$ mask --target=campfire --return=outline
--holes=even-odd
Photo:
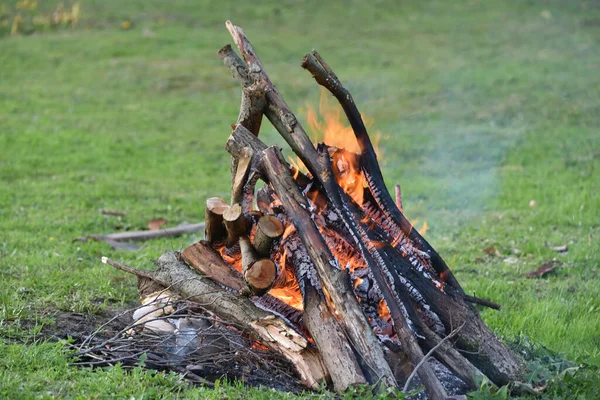
[[[447,393],[428,358],[436,359],[469,387],[475,388],[477,380],[485,376],[496,385],[504,385],[518,379],[522,361],[485,326],[472,303],[499,309],[495,303],[467,295],[443,259],[403,215],[399,187],[394,200],[385,185],[374,145],[353,98],[321,55],[315,51],[305,56],[301,66],[338,100],[351,126],[345,127],[338,121],[317,127],[329,133],[316,147],[267,75],[249,40],[240,28],[227,21],[227,27],[244,60],[227,44],[217,54],[242,86],[241,110],[225,147],[231,155],[232,188],[230,201],[214,197],[206,200],[205,239],[177,253],[163,254],[153,272],[136,270],[106,258],[102,261],[138,276],[140,295],[145,299],[145,312],[137,312],[137,327],[161,332],[161,328],[147,324],[178,312],[171,305],[173,297],[198,309],[211,321],[209,325],[246,339],[252,348],[286,358],[306,387],[317,388],[324,380],[340,393],[352,385],[365,384],[406,389],[416,375],[432,399],[446,399]],[[258,134],[265,115],[296,154],[297,162],[288,161],[280,149],[263,143]]]

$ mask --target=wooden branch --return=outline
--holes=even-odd
[[[501,305],[498,304],[488,300],[479,298],[474,296],[466,295],[466,293],[463,297],[465,301],[469,302],[470,303],[478,304],[483,306],[497,310],[501,310]]]
[[[231,45],[227,44],[218,51],[218,55],[221,60],[225,66],[229,68],[234,78],[244,87],[252,85],[253,81],[249,76],[248,69],[245,64],[243,60],[238,56],[232,48]]]
[[[182,297],[199,304],[205,309],[218,315],[224,321],[254,336],[259,342],[288,359],[293,364],[300,376],[304,384],[312,388],[317,388],[322,380],[327,378],[327,374],[322,359],[318,351],[300,334],[293,329],[282,319],[256,306],[249,299],[225,290],[209,279],[199,275],[178,259],[175,253],[165,253],[158,261],[158,269],[151,273],[147,273],[148,277],[177,293]],[[127,272],[138,271],[129,267],[125,269],[117,267]]]
[[[247,234],[249,229],[248,222],[245,215],[243,213],[240,203],[232,205],[225,210],[222,215],[224,224],[227,232],[227,246],[230,247],[237,243],[239,237]]]
[[[446,342],[454,336],[464,327],[464,322],[460,327],[453,331],[448,335],[444,338],[425,355],[420,362],[416,365],[411,374],[408,378],[403,388],[403,392],[407,392],[411,381],[419,370],[432,355],[436,351]]]
[[[420,339],[423,345],[430,355],[435,348],[435,358],[443,364],[459,378],[464,382],[472,389],[477,389],[477,381],[485,376],[457,350],[454,348],[453,344],[448,341],[448,336],[441,338],[425,324],[417,320],[419,330],[424,339]],[[451,334],[456,335],[457,331],[452,331]]]
[[[103,256],[101,259],[101,263],[107,264],[125,272],[132,274],[139,278],[140,277],[148,279],[154,280],[154,276],[150,273],[146,271],[138,270],[116,261]]]
[[[198,223],[194,224],[184,223],[172,228],[165,228],[153,231],[135,231],[121,232],[103,235],[101,234],[94,234],[75,239],[75,241],[86,241],[90,239],[99,241],[112,242],[144,241],[167,237],[174,237],[189,233],[194,233],[204,228],[205,228],[205,223]]]
[[[345,112],[354,132],[361,151],[361,162],[368,185],[382,212],[400,228],[412,241],[419,249],[427,253],[431,260],[432,267],[444,278],[448,284],[455,287],[460,293],[464,293],[460,285],[444,261],[439,255],[409,222],[395,204],[387,190],[379,165],[375,151],[359,111],[351,95],[343,86],[333,71],[316,50],[313,50],[312,54],[307,54],[303,60],[301,66],[310,72],[318,83],[329,90],[338,100]]]
[[[283,223],[276,217],[271,215],[261,216],[258,222],[253,245],[259,255],[266,257],[270,257],[271,251],[271,246],[274,240],[282,236],[284,231]]]
[[[224,241],[227,236],[227,232],[224,225],[223,214],[228,208],[227,204],[222,198],[213,197],[206,200],[205,221],[206,224],[205,233],[206,240],[212,243],[218,243]]]

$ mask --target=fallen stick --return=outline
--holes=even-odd
[[[189,233],[194,233],[205,228],[205,222],[192,224],[188,223],[183,223],[172,228],[164,228],[159,230],[133,231],[114,233],[105,235],[99,234],[93,234],[78,238],[73,241],[80,241],[85,242],[91,239],[108,243],[113,242],[144,241],[160,238],[169,237],[175,237]]]

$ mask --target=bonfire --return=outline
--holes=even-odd
[[[315,127],[327,134],[324,142],[315,146],[268,76],[246,35],[229,21],[226,25],[244,60],[228,44],[217,53],[242,87],[241,110],[225,147],[231,155],[232,188],[230,201],[214,197],[206,200],[205,239],[181,251],[162,255],[153,272],[139,271],[104,257],[103,261],[137,276],[143,305],[134,315],[135,324],[126,332],[120,332],[122,340],[139,337],[146,331],[159,335],[152,348],[160,347],[171,354],[163,363],[182,369],[181,356],[201,353],[207,360],[219,354],[222,348],[242,347],[285,358],[306,388],[318,388],[324,381],[339,393],[359,383],[407,390],[416,376],[431,399],[443,399],[449,395],[431,359],[444,366],[468,388],[476,388],[476,382],[485,376],[496,385],[506,385],[518,379],[523,363],[482,321],[473,303],[499,309],[499,305],[467,294],[442,258],[403,215],[399,186],[393,199],[385,185],[374,145],[353,98],[321,55],[316,50],[305,56],[301,65],[314,79],[337,99],[351,126],[347,128],[336,119]],[[274,126],[297,156],[297,162],[283,156],[282,149],[264,144],[258,136],[264,115]]]

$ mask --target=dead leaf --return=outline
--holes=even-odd
[[[147,226],[149,230],[160,230],[163,225],[167,222],[167,220],[163,218],[157,218],[149,221]]]
[[[100,209],[101,214],[106,215],[116,216],[120,216],[122,217],[126,215],[126,213],[125,211],[106,209]]]
[[[503,262],[507,263],[508,264],[515,264],[519,262],[519,259],[515,257],[508,257],[504,259],[503,258]]]
[[[548,262],[543,264],[535,270],[533,271],[528,272],[526,275],[527,278],[540,278],[552,271],[557,267],[557,263],[552,262]]]
[[[500,257],[500,254],[498,250],[494,247],[488,247],[483,250],[485,254],[492,256],[499,257]]]
[[[551,246],[547,243],[545,243],[545,246],[550,249],[557,252],[561,253],[565,253],[568,251],[568,247],[567,245]]]

